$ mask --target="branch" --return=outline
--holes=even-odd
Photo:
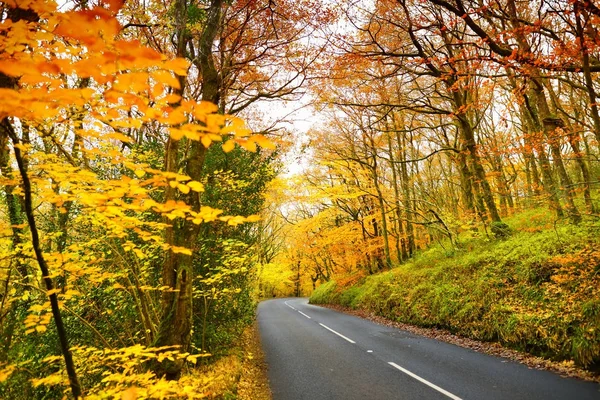
[[[32,239],[32,245],[46,288],[49,293],[49,298],[56,327],[71,389],[74,398],[78,399],[82,397],[81,388],[78,379],[68,341],[67,333],[62,318],[57,295],[54,290],[54,284],[41,248],[39,233],[33,212],[32,189],[24,158],[21,152],[21,142],[9,121],[8,118],[4,118],[1,125],[5,134],[7,134],[13,143],[13,148],[22,180],[22,184],[25,200],[25,212],[30,230]]]
[[[461,0],[456,0],[456,7],[444,0],[428,0],[432,3],[442,7],[464,20],[467,26],[484,41],[492,52],[503,57],[511,57],[516,61],[537,67],[541,69],[556,71],[575,72],[583,72],[583,66],[579,65],[567,64],[561,65],[539,62],[542,61],[532,55],[520,53],[515,49],[507,48],[499,44],[480,26],[474,21],[464,7]],[[590,65],[590,72],[600,72],[600,64]],[[591,12],[598,9],[592,5]],[[587,4],[592,2],[585,2]]]

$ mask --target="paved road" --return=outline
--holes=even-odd
[[[258,310],[258,320],[262,343],[269,368],[269,375],[274,400],[377,400],[392,399],[515,400],[558,399],[575,400],[600,399],[600,385],[561,377],[551,372],[534,370],[523,365],[396,329],[376,324],[366,320],[309,304],[307,299],[292,298],[270,300],[260,303]]]

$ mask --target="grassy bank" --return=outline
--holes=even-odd
[[[576,227],[567,225],[555,226],[551,217],[543,212],[529,212],[507,220],[513,231],[510,237],[502,241],[479,238],[463,239],[459,250],[450,250],[435,246],[420,254],[410,262],[384,272],[366,277],[358,274],[324,284],[318,287],[309,300],[316,304],[337,304],[373,312],[392,320],[427,327],[439,327],[460,335],[484,341],[498,341],[507,346],[557,360],[572,360],[578,365],[594,369],[600,366],[600,227],[597,221],[587,221]]]

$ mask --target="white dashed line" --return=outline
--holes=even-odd
[[[461,398],[449,392],[419,376],[404,368],[393,362],[388,362],[388,364],[413,378],[430,387],[443,394],[449,398],[453,400],[462,400]],[[336,331],[321,323],[319,325],[331,332],[342,338],[352,344],[356,344],[356,342],[342,334]],[[310,316],[295,308],[289,304],[285,300],[284,304],[293,310],[296,311],[308,319],[312,319]],[[373,350],[366,350],[367,353],[373,353]]]
[[[388,364],[417,380],[434,389],[450,398],[454,400],[462,400],[461,398],[447,391],[419,376],[409,371],[393,362],[388,362]]]
[[[332,329],[321,323],[319,323],[319,325],[330,331],[335,334],[349,342],[353,344],[357,343],[356,342],[343,335],[336,331]]]

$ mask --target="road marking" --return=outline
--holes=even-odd
[[[289,305],[287,301],[285,301],[284,304],[294,310],[296,310],[296,308],[292,307],[294,306]]]
[[[298,312],[304,316],[309,319],[311,319],[311,317],[301,311],[298,310]]]
[[[321,323],[318,324],[335,334],[349,342],[353,344],[357,343],[356,342],[343,335],[336,331]]]
[[[432,388],[454,400],[462,400],[461,398],[447,391],[417,375],[409,371],[393,362],[388,362],[388,364],[394,367],[404,373],[419,381]]]
[[[367,350],[367,353],[371,353],[374,351],[372,350]]]

